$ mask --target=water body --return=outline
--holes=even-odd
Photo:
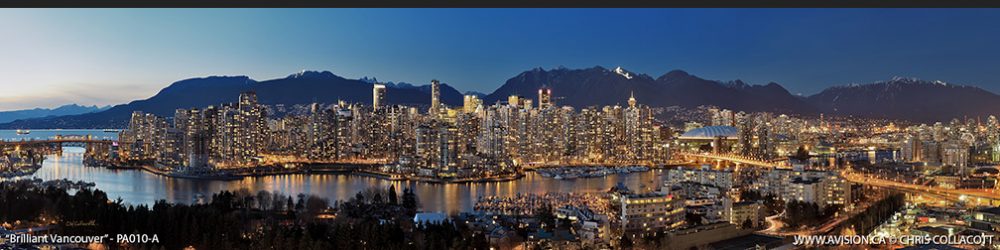
[[[94,139],[105,139],[112,140],[117,139],[117,131],[106,132],[102,130],[83,130],[57,129],[55,130],[30,130],[30,134],[17,134],[15,130],[0,130],[0,140],[7,141],[36,140],[52,139],[57,136],[84,136],[89,135]]]
[[[377,178],[344,174],[300,174],[258,177],[250,177],[236,181],[194,180],[164,177],[138,170],[113,170],[83,166],[82,161],[84,149],[67,147],[61,155],[49,155],[41,169],[31,177],[46,180],[62,179],[79,180],[96,183],[96,188],[104,191],[113,199],[120,198],[128,204],[151,204],[158,200],[179,203],[190,203],[199,193],[209,198],[212,194],[225,190],[248,189],[253,192],[263,190],[295,196],[300,193],[316,195],[333,201],[350,199],[358,192],[373,187],[384,188],[395,185],[399,194],[405,186],[415,190],[424,211],[449,212],[457,211],[461,212],[470,211],[479,196],[514,196],[518,194],[556,192],[605,192],[620,181],[633,190],[652,191],[660,186],[663,170],[653,170],[645,172],[586,179],[558,180],[543,177],[531,171],[523,178],[511,182],[492,183],[437,184],[408,181],[390,181]],[[32,136],[79,135],[91,134],[95,136],[109,134],[99,130],[47,130],[30,132]],[[12,130],[1,130],[0,138],[9,139],[8,135],[16,135]]]

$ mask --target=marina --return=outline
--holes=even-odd
[[[645,172],[650,170],[650,168],[645,166],[627,166],[621,167],[599,166],[580,167],[572,166],[565,167],[558,167],[542,168],[534,170],[541,176],[558,180],[567,180],[579,178],[592,178],[605,177],[611,175],[628,174],[638,172]]]

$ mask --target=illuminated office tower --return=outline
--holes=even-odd
[[[206,161],[214,156],[218,150],[218,139],[216,136],[217,131],[220,127],[219,122],[219,110],[214,106],[209,106],[202,111],[203,121],[203,131],[206,135],[207,141],[207,156]]]
[[[191,116],[190,112],[186,109],[176,109],[175,112],[173,120],[173,127],[179,129],[177,130],[185,131],[187,130],[188,122],[188,120]]]
[[[630,108],[635,108],[637,104],[637,101],[634,96],[634,92],[633,92],[629,94],[631,95],[630,96],[628,100],[629,101],[627,101]]]
[[[429,112],[432,116],[436,116],[438,114],[440,107],[440,84],[438,80],[435,79],[431,81],[431,106]]]
[[[383,104],[386,91],[386,86],[381,84],[374,84],[373,87],[373,109],[377,110]]]
[[[217,118],[218,126],[215,132],[215,136],[216,140],[213,141],[213,153],[211,159],[213,163],[223,163],[235,157],[235,150],[236,146],[234,144],[236,137],[236,130],[237,124],[236,120],[239,116],[231,104],[222,104],[218,110]]]
[[[155,159],[158,155],[163,153],[169,142],[166,138],[168,130],[170,127],[165,118],[146,113],[146,120],[147,124],[145,133],[147,138],[150,138],[149,143],[145,144],[149,146],[147,152],[152,152],[148,155]]]
[[[198,109],[192,109],[187,113],[190,115],[184,130],[185,136],[185,147],[184,154],[186,157],[186,165],[190,168],[203,168],[208,166],[208,157],[210,153],[210,149],[211,135],[206,117],[212,117],[203,113]]]
[[[184,161],[187,157],[187,137],[186,135],[192,115],[190,111],[186,109],[176,109],[173,119],[173,127],[177,134],[177,137],[175,143],[178,146],[172,150],[176,150],[176,156],[180,161]],[[186,162],[182,163],[186,165]]]
[[[443,155],[441,146],[442,137],[441,132],[438,128],[441,122],[437,120],[431,120],[417,126],[415,129],[415,150],[418,166],[424,168],[435,170],[439,170],[442,162],[441,156]]]
[[[516,108],[521,106],[522,104],[522,99],[520,96],[516,95],[510,95],[508,98],[508,105]]]
[[[247,163],[257,156],[262,149],[265,124],[265,118],[263,115],[262,107],[258,104],[256,93],[252,91],[240,93],[238,109],[238,115],[236,118],[236,155],[235,161],[241,163]]]
[[[465,95],[464,97],[463,108],[463,112],[468,113],[472,113],[476,111],[476,108],[483,102],[477,96],[473,95]]]
[[[477,149],[479,153],[491,158],[503,158],[507,157],[504,146],[504,141],[507,135],[506,130],[507,127],[503,125],[500,116],[499,111],[496,106],[492,106],[484,111],[484,118],[481,120],[479,136],[477,140],[478,145]]]
[[[551,100],[551,89],[547,87],[543,87],[538,91],[539,107],[541,109],[545,109],[553,106],[554,105]]]
[[[439,141],[437,146],[441,148],[437,152],[441,155],[437,158],[439,159],[438,167],[440,171],[447,173],[456,171],[458,154],[459,151],[458,146],[458,130],[456,126],[449,124],[443,123],[438,126]]]
[[[351,145],[352,139],[355,131],[351,129],[354,118],[354,114],[348,105],[341,100],[338,104],[335,116],[335,120],[334,131],[335,131],[334,138],[336,146],[336,152],[335,157],[339,159],[350,157]]]

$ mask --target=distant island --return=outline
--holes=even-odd
[[[52,108],[39,108],[19,110],[4,111],[0,111],[0,123],[6,123],[18,120],[26,119],[72,115],[83,114],[103,111],[109,109],[111,106],[98,107],[100,106],[84,106],[76,104],[70,104]]]

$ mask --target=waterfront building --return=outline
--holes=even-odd
[[[332,105],[316,103],[283,109],[287,113],[280,117],[268,117],[268,109],[258,101],[254,91],[241,93],[237,103],[226,103],[201,109],[178,109],[171,120],[139,112],[134,113],[129,128],[121,133],[120,154],[125,161],[156,161],[166,168],[229,169],[288,163],[348,163],[389,164],[394,174],[416,174],[429,177],[464,178],[517,174],[521,165],[555,165],[600,164],[616,166],[661,164],[669,159],[666,142],[670,134],[664,133],[661,125],[654,123],[651,109],[638,103],[634,96],[627,100],[628,107],[615,106],[589,107],[578,110],[569,106],[557,107],[546,89],[538,102],[545,108],[532,108],[529,100],[514,96],[508,99],[515,105],[497,103],[486,107],[476,96],[466,96],[462,107],[451,109],[441,104],[438,96],[432,94],[432,109],[426,114],[419,113],[416,107],[384,104],[382,87],[376,85],[373,89],[373,107],[342,101]]]
[[[187,158],[184,158],[186,167],[199,169],[208,167],[208,159],[210,152],[210,146],[212,133],[211,132],[213,127],[210,121],[213,117],[208,113],[204,113],[200,110],[195,108],[188,111],[189,116],[183,129],[178,128],[184,135],[184,156]]]

